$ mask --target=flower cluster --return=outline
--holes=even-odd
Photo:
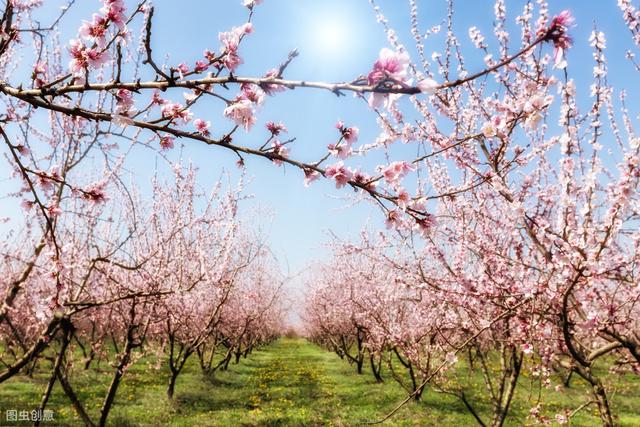
[[[279,133],[285,132],[286,134],[287,130],[286,126],[282,123],[277,123],[277,124],[272,121],[268,121],[265,126],[267,129],[272,135],[273,136],[277,136],[281,134]]]
[[[289,154],[289,150],[283,143],[278,140],[274,140],[271,144],[272,151],[270,152],[274,155],[272,158],[273,163],[279,166],[282,165],[282,159],[287,158]]]
[[[134,112],[133,107],[134,102],[133,97],[131,91],[124,89],[119,89],[115,96],[116,100],[116,107],[113,115],[112,122],[123,127],[133,124],[133,120],[131,118],[132,113]]]
[[[409,55],[405,52],[396,52],[384,47],[380,52],[378,60],[374,63],[373,68],[369,73],[367,77],[369,85],[374,86],[379,86],[386,83],[393,85],[404,84],[408,81],[408,67],[410,63]],[[396,98],[396,96],[391,97],[387,94],[374,92],[370,96],[369,103],[372,108],[378,108],[384,104],[388,104]]]
[[[25,11],[38,7],[42,6],[44,0],[11,0],[11,2],[14,8],[19,11]]]
[[[46,75],[48,68],[46,62],[39,61],[33,66],[32,78],[34,82],[35,87],[40,87],[44,85],[46,81]]]
[[[179,103],[175,103],[167,102],[162,105],[161,112],[163,117],[174,120],[182,120],[185,124],[191,121],[192,113],[185,107]]]
[[[318,172],[311,169],[304,169],[304,174],[305,176],[304,181],[304,185],[305,187],[309,187],[312,182],[315,181],[320,178],[321,174]]]
[[[237,126],[242,126],[247,132],[251,130],[257,119],[255,118],[256,109],[263,104],[265,97],[265,92],[258,86],[254,84],[241,84],[241,93],[237,96],[235,101],[224,110],[224,115],[235,122]]]
[[[91,67],[98,68],[108,61],[109,57],[106,51],[108,29],[111,24],[115,25],[120,33],[126,32],[126,8],[123,0],[103,0],[103,6],[98,13],[93,15],[92,21],[84,21],[79,30],[79,34],[81,38],[87,40],[94,45],[88,46],[80,39],[71,40],[69,49],[72,59],[69,66],[73,73],[78,73]]]
[[[108,198],[106,194],[105,189],[106,182],[101,181],[101,182],[94,183],[85,188],[82,192],[82,197],[83,199],[92,203],[97,204],[107,202]]]
[[[329,144],[327,148],[331,154],[338,158],[345,159],[352,154],[352,145],[357,141],[359,134],[359,129],[356,127],[346,127],[342,121],[336,123],[336,127],[339,131],[341,135],[340,140],[335,144]]]
[[[570,47],[573,42],[572,38],[568,35],[568,30],[574,23],[574,19],[570,11],[564,10],[558,15],[554,17],[548,27],[539,31],[539,33],[543,38],[544,41],[550,41],[555,45],[554,58],[555,66],[559,68],[563,68],[567,65],[564,60],[564,51]]]
[[[109,56],[107,52],[103,51],[98,48],[89,48],[82,43],[83,42],[77,39],[75,40],[71,40],[69,48],[69,52],[72,58],[69,64],[71,71],[76,74],[81,72],[90,68],[99,68],[109,60]]]
[[[345,167],[343,162],[341,161],[333,165],[327,167],[325,171],[325,175],[327,178],[335,180],[336,186],[337,189],[344,187],[353,177],[353,171],[349,168]]]
[[[231,72],[234,72],[239,65],[244,62],[238,53],[239,44],[244,36],[253,32],[253,27],[251,23],[247,23],[238,27],[233,27],[231,31],[219,33],[219,39],[222,44],[222,62],[227,69]]]
[[[174,142],[175,138],[173,136],[169,135],[164,135],[160,137],[160,142],[159,140],[160,147],[164,150],[172,149],[174,146]]]
[[[211,122],[209,121],[205,121],[201,119],[197,119],[195,120],[194,121],[194,125],[196,129],[197,133],[205,137],[209,137],[210,136],[210,132],[209,130],[211,126]]]
[[[248,132],[256,122],[255,111],[253,103],[247,99],[239,99],[224,109],[224,115],[235,122],[237,126],[242,126]]]
[[[400,180],[410,172],[414,170],[413,166],[405,161],[396,161],[385,167],[379,167],[379,168],[387,183],[394,185],[399,183]]]
[[[261,87],[267,95],[272,95],[278,92],[281,92],[287,90],[284,86],[277,84],[269,83],[265,83],[261,85]],[[279,78],[279,70],[275,69],[270,69],[263,77],[271,79]]]

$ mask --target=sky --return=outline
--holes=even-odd
[[[388,46],[384,32],[367,0],[266,0],[256,8],[253,22],[255,32],[244,41],[240,52],[245,61],[236,74],[242,76],[260,76],[283,61],[293,48],[301,53],[286,71],[286,78],[322,81],[349,81],[368,72],[382,47]],[[349,191],[335,189],[331,182],[317,181],[308,189],[304,188],[302,172],[289,167],[276,167],[266,160],[248,158],[246,163],[250,183],[247,191],[255,197],[244,207],[247,214],[262,206],[273,213],[264,218],[271,245],[285,273],[294,275],[313,262],[329,256],[323,245],[328,239],[328,229],[343,238],[353,238],[367,225],[379,227],[383,220],[381,212],[371,204],[363,203],[353,206]],[[349,96],[340,98],[326,91],[297,89],[269,98],[258,114],[259,121],[253,133],[239,133],[235,142],[245,145],[260,146],[266,135],[262,125],[266,121],[282,121],[289,130],[289,137],[295,137],[291,157],[307,161],[316,160],[326,153],[326,145],[336,141],[337,132],[334,126],[338,119],[360,128],[360,143],[372,142],[378,134],[374,115],[364,102]],[[247,11],[239,0],[157,0],[154,27],[154,53],[158,59],[167,55],[170,64],[193,64],[205,49],[219,49],[218,34],[246,21]],[[550,0],[551,15],[568,8],[576,17],[577,26],[571,30],[576,45],[568,52],[569,70],[583,90],[582,101],[586,106],[592,66],[588,37],[594,23],[607,34],[610,79],[614,85],[621,88],[628,84],[633,69],[623,54],[631,45],[629,35],[614,1],[584,0]],[[192,142],[184,142],[184,146],[169,154],[170,159],[182,158],[195,164],[200,170],[200,185],[205,189],[213,185],[224,168],[237,177],[235,154]],[[496,45],[492,34],[493,2],[486,0],[458,0],[456,4],[454,28],[467,52],[471,45],[466,33],[473,24],[483,31],[489,43]],[[405,0],[380,0],[379,4],[402,41],[415,58],[409,25],[409,6]],[[143,188],[148,185],[156,164],[153,153],[147,150],[133,152],[127,164],[134,180]],[[66,16],[62,30],[63,40],[74,36],[82,20],[90,17],[92,10],[100,8],[98,0],[80,0]],[[418,0],[422,30],[444,23],[447,3],[443,0]],[[12,187],[5,178],[10,174],[6,160],[0,162],[0,216],[19,217],[18,201],[3,196]],[[221,114],[221,105],[193,109],[194,115],[212,121],[213,132],[231,129],[231,125]],[[510,26],[522,9],[524,2],[511,0],[507,2]],[[443,48],[442,37],[436,37],[426,42],[427,56]],[[468,56],[468,68],[481,69],[482,54],[474,52]],[[48,0],[41,16],[43,23],[50,21],[56,0]],[[181,100],[180,93],[175,93],[174,100]],[[362,160],[363,164],[371,166],[371,160]],[[232,87],[229,98],[236,93]]]

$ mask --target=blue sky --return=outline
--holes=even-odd
[[[265,0],[256,10],[254,21],[255,32],[242,44],[241,53],[246,62],[238,69],[237,75],[259,76],[285,59],[290,49],[297,48],[301,54],[287,70],[286,78],[345,82],[367,72],[381,48],[387,46],[386,38],[367,0]],[[310,262],[326,256],[322,243],[327,240],[326,230],[332,229],[341,237],[355,236],[366,223],[381,224],[381,213],[366,202],[354,207],[344,197],[349,195],[348,191],[335,190],[333,183],[318,181],[305,190],[301,172],[296,169],[277,167],[262,159],[247,159],[248,175],[253,178],[248,190],[256,198],[246,206],[247,212],[260,205],[271,209],[275,215],[270,226],[270,241],[284,268],[294,273]],[[326,145],[336,140],[335,122],[340,119],[361,129],[360,143],[366,143],[378,136],[374,115],[363,102],[349,96],[340,98],[328,92],[298,89],[269,98],[259,114],[259,124],[251,134],[239,133],[236,143],[259,146],[267,134],[260,125],[269,120],[282,121],[297,140],[292,146],[292,157],[308,161],[318,159],[326,152]],[[175,65],[183,61],[193,64],[206,48],[219,48],[218,34],[244,22],[248,13],[238,0],[156,0],[154,55],[158,59],[169,53],[169,63]],[[577,26],[571,30],[576,45],[568,52],[569,70],[584,93],[581,105],[586,105],[592,66],[591,52],[587,41],[594,22],[607,34],[610,81],[619,88],[637,77],[624,57],[625,50],[631,46],[630,38],[614,1],[557,1],[550,1],[551,15],[568,8],[576,15]],[[180,153],[201,168],[200,181],[203,188],[211,187],[224,167],[236,174],[234,154],[192,142],[184,142],[184,148],[169,155],[176,160]],[[458,0],[455,29],[465,48],[471,47],[466,30],[472,25],[480,27],[491,46],[496,42],[491,31],[494,2],[486,0]],[[413,53],[409,25],[408,2],[400,0],[386,0],[378,2],[403,42]],[[138,150],[129,158],[128,168],[135,171],[133,178],[143,189],[150,180],[156,163],[150,150]],[[444,22],[446,8],[445,0],[418,0],[422,30]],[[64,21],[63,34],[73,37],[83,17],[88,20],[92,9],[100,7],[97,0],[80,0]],[[212,121],[214,132],[229,129],[231,125],[221,114],[221,105],[207,104],[193,110],[196,116]],[[14,199],[0,198],[0,217],[20,215]],[[523,1],[507,1],[510,26],[522,9]],[[0,163],[0,192],[7,184],[8,166],[3,159]],[[443,49],[440,36],[426,44],[427,55]],[[480,68],[482,55],[473,51],[468,58],[467,66]],[[48,13],[41,18],[44,24],[52,16],[48,5]],[[181,100],[181,92],[175,92],[173,99]],[[514,50],[519,32],[514,32]],[[62,3],[50,0],[46,4]]]

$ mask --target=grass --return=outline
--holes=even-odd
[[[168,401],[165,395],[168,378],[166,367],[157,370],[152,359],[139,361],[126,373],[108,422],[117,427],[170,425],[182,426],[350,426],[380,419],[407,395],[391,378],[382,384],[376,384],[371,374],[357,375],[354,366],[302,339],[282,339],[268,347],[257,351],[237,365],[231,365],[228,371],[219,373],[212,379],[203,376],[193,359],[178,380],[174,402]],[[411,402],[385,425],[408,426],[474,426],[475,422],[456,398],[428,390],[420,403]],[[0,385],[0,425],[5,423],[5,409],[31,410],[37,407],[46,379],[44,373],[31,378],[20,376]],[[634,377],[616,385],[617,390],[612,398],[618,426],[640,426],[640,382]],[[109,367],[103,365],[97,370],[81,371],[71,379],[95,420],[110,378],[104,373]],[[547,395],[545,412],[551,414],[577,406],[588,398],[587,391],[576,377],[573,387],[560,393],[541,389]],[[48,408],[54,410],[55,425],[72,426],[81,424],[60,388],[56,386]],[[528,378],[523,378],[515,399],[508,425],[520,425],[524,423],[534,397],[529,395]],[[571,422],[578,426],[600,425],[593,406],[579,413]],[[465,385],[475,400],[484,400],[484,386],[480,377],[469,376]],[[463,368],[459,376],[466,378]],[[14,422],[8,425],[21,425]]]

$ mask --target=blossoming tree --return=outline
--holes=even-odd
[[[89,221],[87,235],[68,233],[59,224],[71,223],[65,205],[92,218],[102,218],[105,201],[121,197],[124,158],[130,147],[144,146],[171,151],[178,139],[237,154],[239,167],[250,156],[299,169],[306,185],[324,177],[381,207],[390,234],[398,234],[400,254],[386,272],[397,281],[360,271],[369,281],[391,287],[402,283],[424,296],[416,304],[422,326],[436,337],[427,343],[410,334],[399,340],[396,333],[409,327],[403,315],[388,310],[402,309],[401,292],[393,288],[353,296],[334,283],[327,287],[354,306],[332,308],[327,297],[317,299],[333,317],[327,325],[336,336],[358,343],[355,357],[350,344],[330,344],[361,367],[367,351],[372,366],[378,365],[383,350],[406,344],[396,356],[407,369],[418,369],[420,381],[413,381],[411,394],[416,397],[429,384],[460,398],[481,424],[503,425],[525,358],[534,360],[542,377],[555,368],[579,375],[594,392],[586,405],[596,404],[604,426],[614,424],[609,391],[594,368],[596,363],[612,363],[616,369],[638,370],[640,341],[637,322],[638,280],[638,183],[640,176],[640,143],[624,90],[617,101],[608,77],[605,35],[594,27],[590,40],[593,56],[593,77],[589,104],[585,110],[565,52],[572,46],[572,15],[567,11],[551,14],[546,0],[525,3],[516,18],[519,34],[510,33],[505,0],[494,2],[493,47],[478,27],[468,29],[472,47],[484,56],[482,69],[471,69],[464,57],[467,53],[453,27],[454,3],[449,1],[443,52],[428,55],[416,0],[409,0],[415,54],[402,43],[374,0],[370,1],[390,43],[349,82],[330,83],[288,79],[285,73],[298,54],[294,51],[276,67],[256,77],[235,75],[243,61],[242,42],[254,32],[252,20],[262,1],[246,0],[247,21],[219,35],[220,46],[203,46],[203,56],[193,64],[163,62],[154,55],[154,7],[147,1],[129,5],[122,0],[105,0],[90,20],[78,23],[77,38],[61,41],[58,31],[67,18],[67,7],[45,28],[32,15],[44,3],[37,0],[7,0],[0,22],[0,89],[2,104],[0,135],[7,158],[22,187],[15,196],[33,216],[24,234],[30,246],[21,250],[16,259],[6,259],[0,320],[17,356],[0,381],[26,367],[56,335],[69,333],[68,317],[51,315],[35,335],[18,330],[12,320],[20,299],[36,296],[30,283],[46,271],[42,294],[56,307],[80,301],[66,295],[94,276],[81,273],[99,265],[109,290],[126,281],[110,270],[141,270],[111,259],[134,232],[115,233],[109,237],[112,247],[77,259],[78,247],[89,253],[95,224]],[[320,159],[306,159],[283,123],[269,122],[264,130],[255,129],[259,107],[271,97],[295,88],[330,91],[338,96],[350,93],[363,100],[378,120],[380,134],[374,141],[360,141],[357,124],[337,122],[335,140]],[[480,416],[450,366],[465,351],[485,375],[493,410],[489,421]],[[222,339],[235,355],[250,347],[242,330],[262,313],[234,301],[240,306],[232,311]],[[618,5],[635,47],[640,45],[640,14],[630,0],[619,0]],[[141,324],[130,306],[129,321],[121,363],[127,364]],[[496,350],[502,359],[497,385],[483,363]],[[195,106],[216,104],[226,127],[213,117],[195,117]],[[260,132],[265,137],[255,146],[237,142],[242,131]],[[93,154],[104,158],[104,166],[90,176],[82,167]],[[384,158],[361,168],[354,165],[361,158]],[[31,64],[27,74],[18,71],[18,56]],[[192,352],[199,340],[187,336],[183,341]],[[237,295],[243,302],[256,300],[248,290]],[[564,423],[575,411],[555,417]],[[153,284],[159,271],[143,277]],[[545,421],[538,408],[530,416]],[[232,89],[235,95],[229,98],[221,87]],[[72,259],[85,260],[79,268]]]

